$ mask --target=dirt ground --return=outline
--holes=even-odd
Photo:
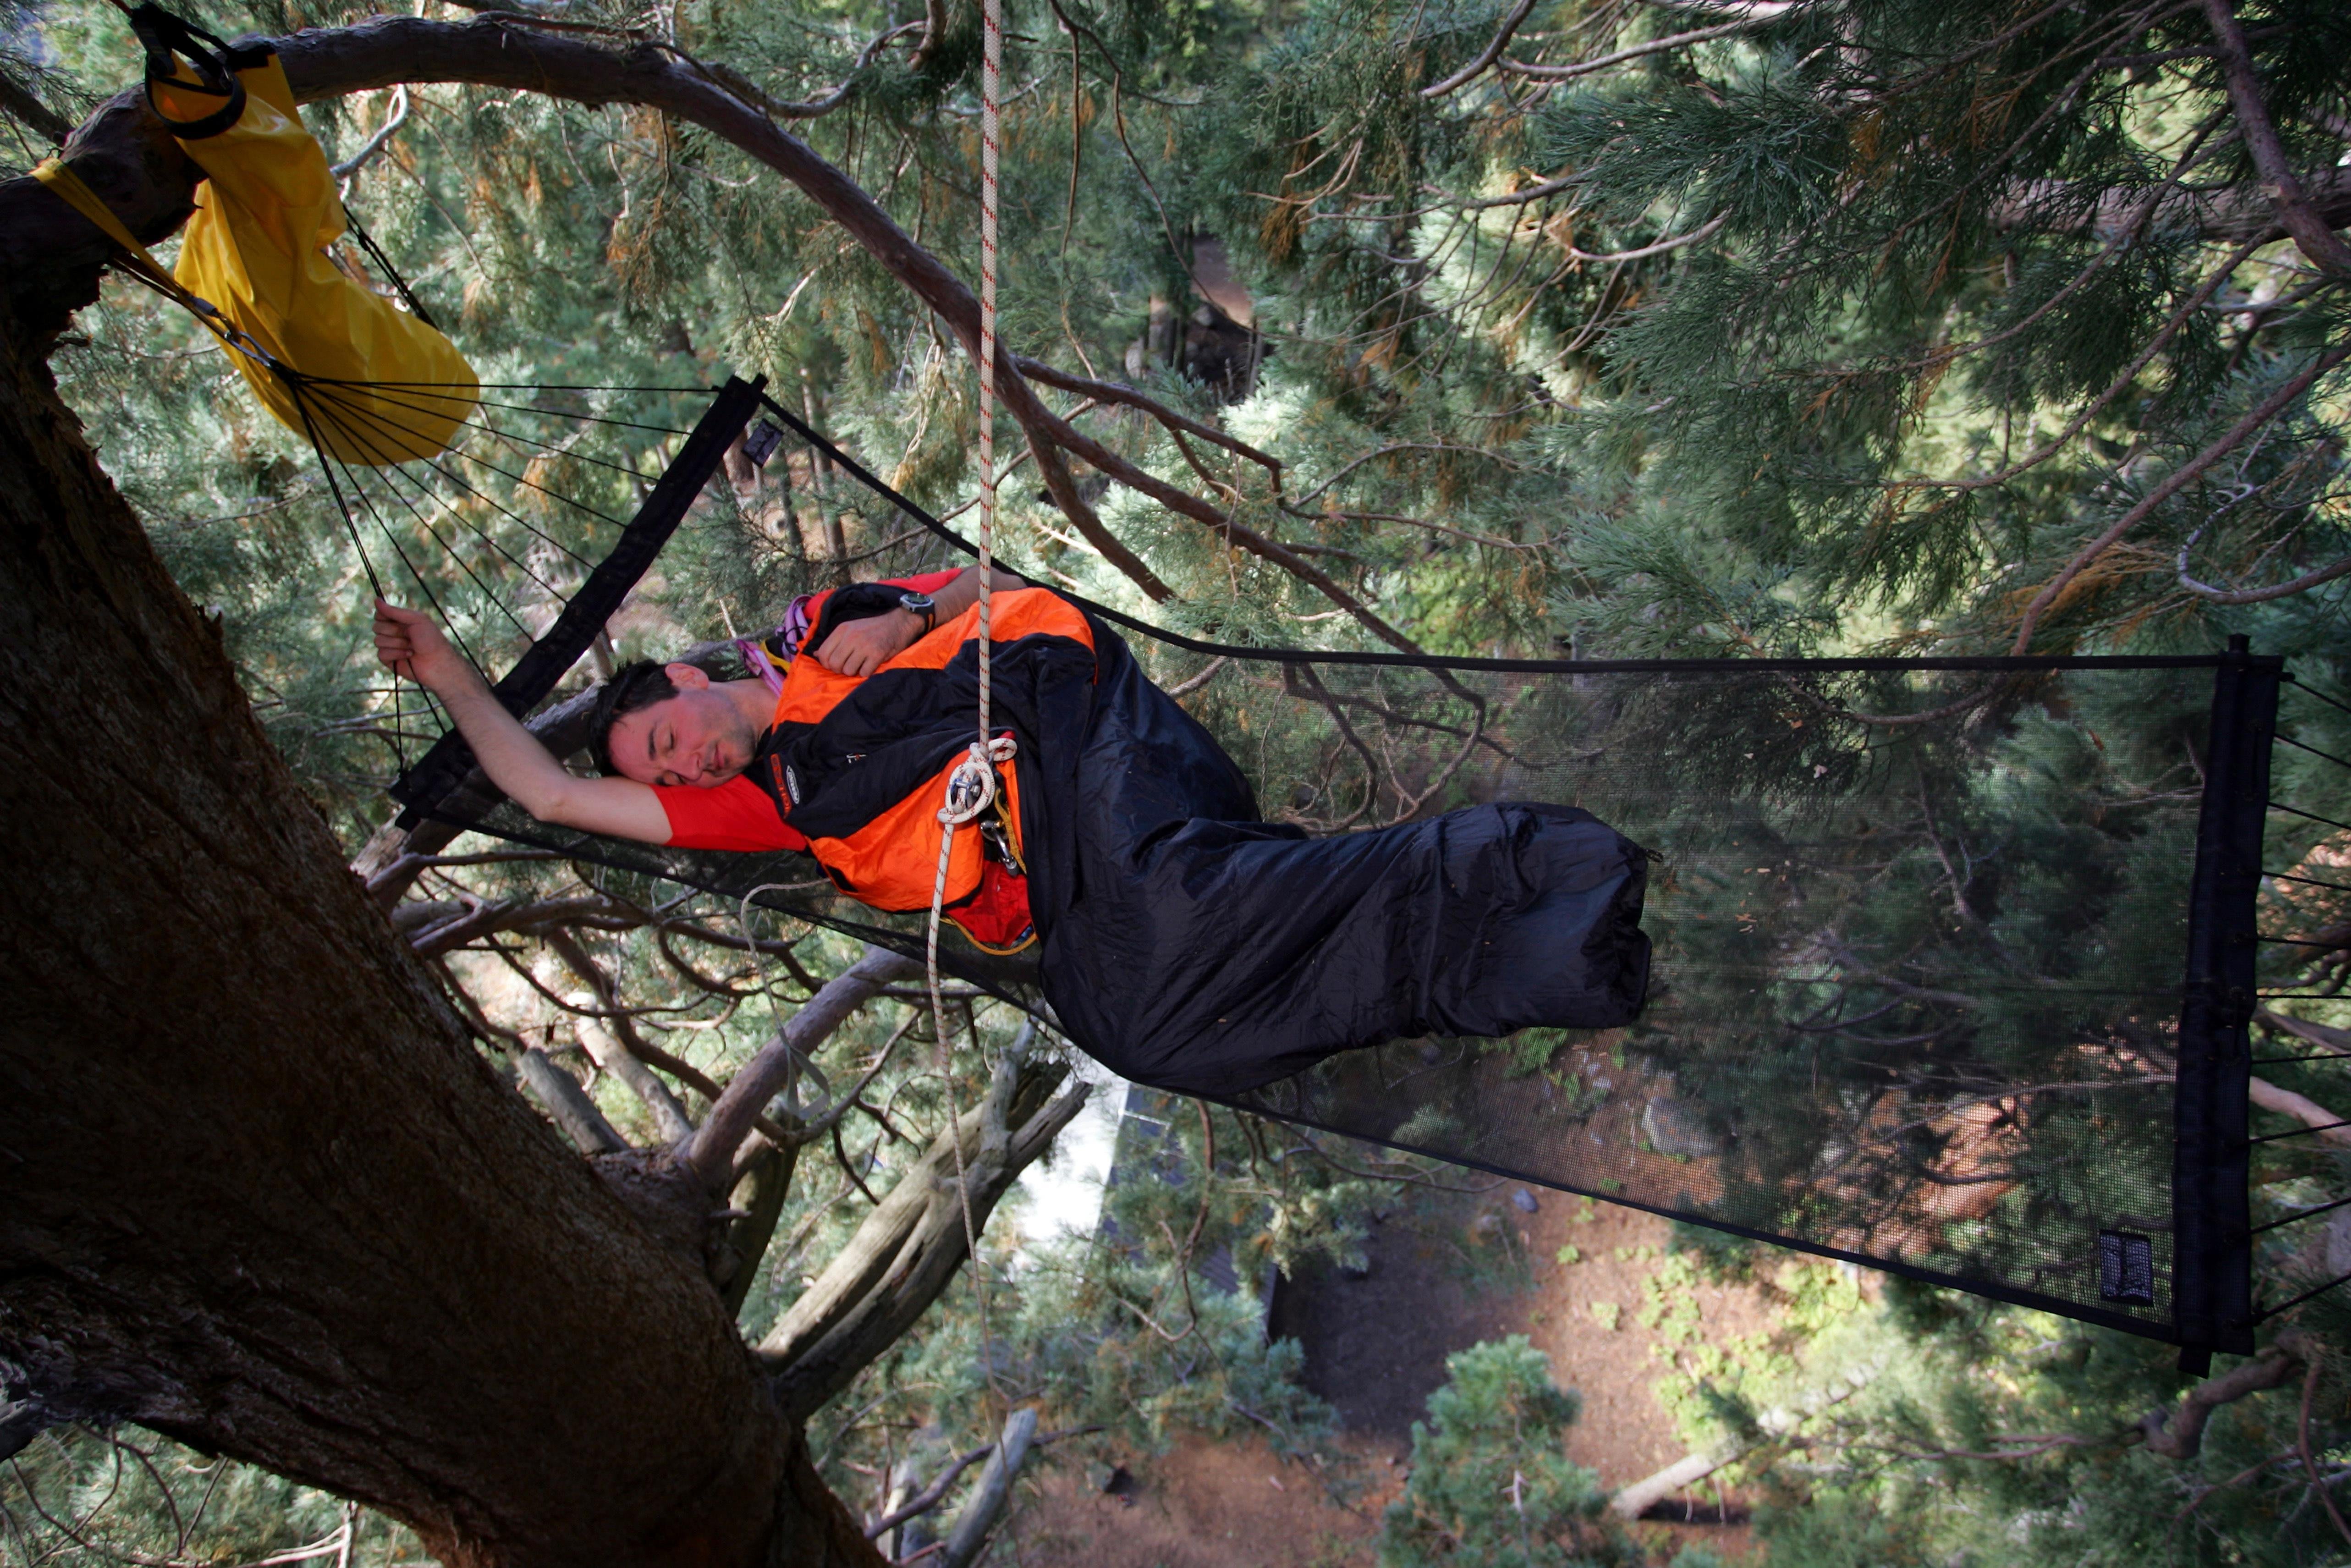
[[[1583,1396],[1583,1416],[1570,1430],[1566,1452],[1614,1490],[1680,1458],[1687,1449],[1650,1390],[1662,1367],[1650,1351],[1656,1337],[1634,1319],[1670,1230],[1667,1221],[1637,1211],[1533,1189],[1534,1213],[1513,1204],[1514,1183],[1475,1195],[1421,1195],[1394,1209],[1374,1233],[1364,1272],[1306,1268],[1277,1291],[1271,1332],[1302,1343],[1307,1383],[1340,1413],[1343,1458],[1328,1469],[1277,1459],[1261,1441],[1184,1443],[1164,1456],[1123,1456],[1131,1479],[1116,1496],[1098,1492],[1074,1467],[1049,1476],[1018,1517],[1021,1568],[1353,1568],[1370,1563],[1380,1511],[1403,1484],[1413,1424],[1445,1377],[1445,1357],[1482,1340],[1519,1332],[1550,1356],[1555,1381]],[[1698,1302],[1708,1338],[1752,1333],[1769,1322],[1763,1303],[1750,1290],[1699,1286]],[[1744,1555],[1750,1532],[1742,1525],[1643,1523],[1634,1527],[1669,1557],[1677,1542],[1699,1542],[1729,1557]],[[1682,1500],[1703,1514],[1719,1501],[1709,1487]],[[1561,1264],[1561,1249],[1573,1246],[1582,1260]]]

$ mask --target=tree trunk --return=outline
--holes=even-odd
[[[53,1418],[128,1419],[380,1508],[416,1528],[445,1563],[470,1564],[876,1564],[880,1558],[820,1481],[709,1281],[662,1247],[475,1052],[428,977],[341,863],[334,841],[253,720],[214,632],[177,591],[81,439],[19,321],[0,321],[0,980],[8,998],[0,1051],[0,1403],[30,1396]]]

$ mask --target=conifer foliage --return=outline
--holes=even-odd
[[[2351,1110],[2330,1053],[2351,1049],[2346,719],[2345,402],[2351,331],[2351,12],[2335,0],[1009,0],[1004,175],[1011,470],[998,548],[1018,566],[1179,629],[1266,644],[1592,655],[2206,651],[2232,631],[2295,662],[2281,779],[2317,818],[2276,823],[2271,909],[2309,940],[2265,957],[2265,981],[2304,996],[2262,1016],[2265,1134]],[[822,1061],[851,1098],[770,1107],[769,1142],[721,1152],[694,1265],[770,1361],[853,1318],[803,1399],[812,1463],[869,1526],[921,1499],[1025,1400],[1050,1435],[1100,1426],[1147,1445],[1185,1427],[1312,1442],[1325,1420],[1237,1292],[1208,1293],[1199,1265],[1344,1251],[1385,1165],[1221,1112],[1175,1139],[1198,1185],[1114,1194],[1119,1242],[1024,1252],[979,1213],[991,1317],[954,1277],[961,1218],[893,1199],[936,1173],[953,1105],[987,1119],[1000,1193],[1078,1109],[1060,1050],[976,992],[946,1042],[871,954],[657,880],[390,830],[382,785],[435,720],[369,662],[354,535],[300,443],[250,405],[203,332],[117,280],[67,325],[45,279],[93,275],[103,253],[60,243],[20,178],[0,189],[0,292],[181,589],[204,611],[268,737],[488,1062],[607,1173],[647,1170],[692,1138],[783,1020],[836,1002]],[[630,389],[753,372],[894,485],[951,519],[971,502],[975,407],[963,280],[976,277],[977,6],[899,0],[473,0],[384,19],[356,2],[207,5],[208,26],[280,37],[353,208],[483,372],[576,423],[458,527],[395,517],[374,540],[396,597],[430,593],[502,669],[610,538],[529,493],[542,482],[621,515],[670,450]],[[1899,1294],[1880,1327],[1904,1377],[1750,1461],[1775,1563],[2042,1561],[2086,1518],[2143,1551],[2284,1563],[2332,1552],[2345,1326],[2323,1298],[2262,1346],[2281,1386],[2219,1404],[2202,1448],[2143,1424],[2188,1391],[2138,1347]],[[2147,800],[2189,801],[2201,764],[2175,712],[2061,714],[2003,699],[1962,737],[2021,785],[1943,821],[1892,800],[1822,929],[1915,951],[2007,952],[2052,973],[2085,918],[2145,893],[2115,866]],[[1318,832],[1436,812],[1498,788],[1513,693],[1386,675],[1346,691],[1155,647],[1145,656],[1250,768],[1268,810]],[[57,1424],[15,1383],[0,1393],[0,1434],[47,1433],[1,1495],[0,1552],[57,1562],[214,1555],[405,1538],[295,1486],[212,1480],[204,1458]],[[1598,1484],[1557,1452],[1574,1406],[1523,1343],[1458,1356],[1385,1537],[1392,1563],[1569,1563],[1625,1548],[1590,1530]],[[946,560],[839,475],[802,455],[713,490],[597,655],[654,654],[766,623],[794,591]],[[116,10],[91,0],[0,6],[0,155],[16,176],[132,78],[139,54]],[[2346,1193],[2332,1134],[2261,1146],[2258,1219],[2289,1219]],[[2267,1274],[2312,1285],[2351,1267],[2346,1234],[2325,1220],[2266,1233]],[[1669,739],[1687,714],[1636,704],[1578,719],[1623,752]],[[1843,752],[1931,771],[1942,754],[1852,719]],[[886,1302],[856,1264],[886,1246],[925,1260],[925,1289]],[[972,1467],[881,1539],[911,1555],[977,1477]]]

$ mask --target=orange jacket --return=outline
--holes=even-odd
[[[941,829],[937,818],[948,777],[977,737],[977,605],[937,627],[864,677],[839,674],[809,655],[792,660],[762,744],[747,772],[843,891],[878,910],[914,911],[930,906],[937,869]],[[998,801],[978,826],[956,832],[947,871],[946,903],[983,946],[1020,946],[1028,925],[1019,764],[1001,771]],[[1007,665],[1031,653],[1077,645],[1092,656],[1094,633],[1082,613],[1049,591],[1029,588],[993,595],[990,636],[993,660]],[[826,605],[809,636],[810,648],[822,640]]]

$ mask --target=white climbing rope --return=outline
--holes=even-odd
[[[998,141],[1003,26],[1001,0],[984,0],[981,127],[981,280],[979,326],[978,463],[980,470],[977,622],[977,733],[968,753],[950,775],[940,810],[941,838],[926,937],[927,981],[934,1016],[936,1058],[946,1103],[957,1186],[978,1315],[982,1370],[991,1388],[996,1384],[985,1280],[964,1152],[937,953],[945,895],[956,829],[977,821],[997,799],[998,763],[1009,764],[1015,752],[1012,737],[991,738],[991,649],[992,538],[998,493],[993,434],[996,402]]]

